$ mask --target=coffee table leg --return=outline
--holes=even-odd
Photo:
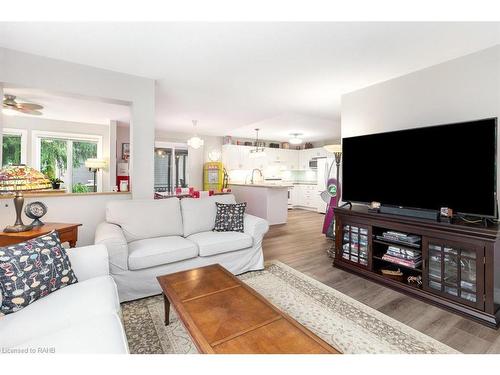
[[[164,300],[165,318],[165,325],[168,326],[169,324],[169,319],[170,307],[170,303],[166,295],[164,293],[163,296]]]

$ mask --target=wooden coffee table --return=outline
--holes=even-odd
[[[219,264],[157,277],[163,290],[165,305],[165,324],[169,325],[169,310],[172,303],[200,353],[242,354],[246,353],[263,354],[300,354],[341,353],[320,338],[274,306],[258,293],[238,279]]]

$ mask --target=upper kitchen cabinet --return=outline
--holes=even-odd
[[[311,152],[311,158],[316,158],[327,157],[328,152],[322,147],[318,147],[320,148],[315,148],[307,150]]]
[[[223,145],[222,150],[222,157],[221,159],[223,163],[227,170],[233,170],[246,169],[244,163],[245,155],[245,147],[237,145]]]
[[[311,158],[311,154],[310,149],[305,149],[307,150],[300,150],[299,152],[298,165],[299,163],[298,168],[300,170],[306,170],[310,169],[309,166],[309,162]]]
[[[227,170],[250,170],[255,168],[262,169],[269,167],[274,167],[280,170],[310,170],[309,162],[315,158],[326,157],[328,153],[322,148],[317,148],[302,150],[265,148],[265,156],[261,157],[250,157],[251,146],[231,145],[224,145],[222,149],[222,160]]]

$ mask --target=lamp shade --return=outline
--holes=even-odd
[[[102,169],[106,167],[108,165],[107,164],[106,160],[94,158],[90,158],[85,161],[85,167],[89,168],[90,169]]]
[[[198,136],[194,136],[187,141],[188,146],[192,147],[193,149],[197,149],[204,145],[204,140],[198,137]]]
[[[327,145],[323,146],[327,151],[333,154],[336,153],[342,153],[342,145],[340,144],[330,144],[332,145]]]
[[[0,171],[0,192],[32,191],[39,190],[51,189],[52,187],[51,181],[43,174],[35,169],[25,165],[6,165]]]

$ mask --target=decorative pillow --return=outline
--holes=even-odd
[[[223,232],[227,231],[244,232],[244,216],[246,205],[246,203],[229,204],[225,204],[216,202],[216,206],[217,210],[216,215],[214,231]]]
[[[72,269],[70,261],[65,250],[62,246],[57,231],[53,231],[48,234],[17,244],[0,248],[0,288],[2,296],[2,303],[0,309],[0,314],[9,314],[17,311],[52,292],[78,281]]]

